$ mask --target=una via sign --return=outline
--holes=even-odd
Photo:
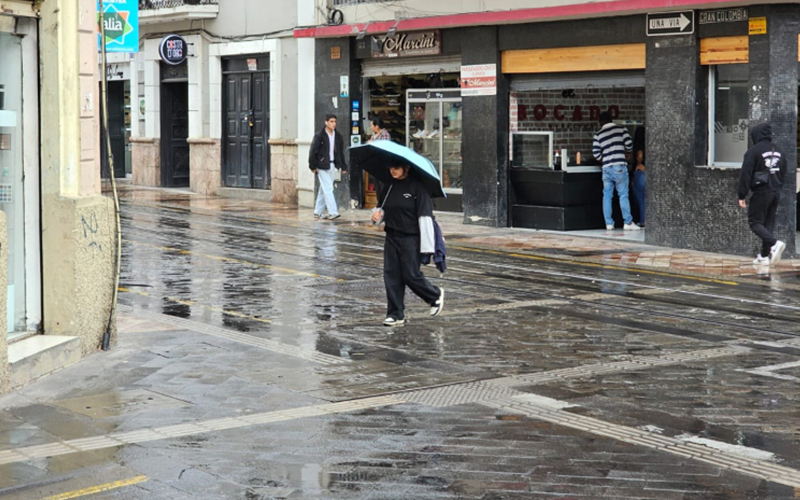
[[[652,14],[647,14],[647,36],[654,36],[688,34],[694,33],[694,11],[686,11],[684,12],[675,12]]]

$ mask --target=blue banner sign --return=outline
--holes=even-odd
[[[139,52],[139,7],[138,0],[103,0],[103,14],[102,18],[105,29],[106,52]],[[102,50],[99,21],[101,16],[98,13],[98,49]],[[98,1],[98,12],[100,10]]]

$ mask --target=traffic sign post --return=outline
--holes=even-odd
[[[647,36],[657,36],[676,35],[693,34],[695,30],[695,20],[694,11],[683,11],[681,12],[670,12],[651,14],[647,14]]]

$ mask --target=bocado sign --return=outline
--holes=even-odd
[[[544,121],[551,113],[555,120],[560,121],[568,120],[573,122],[588,121],[598,122],[602,109],[598,106],[589,106],[585,108],[579,105],[572,107],[560,104],[555,106],[550,110],[543,104],[539,104],[530,109],[525,105],[520,104],[518,107],[518,120],[521,121],[532,119],[536,121]],[[611,105],[607,109],[613,119],[617,119],[620,114],[620,108],[616,105]]]
[[[184,39],[178,35],[168,35],[162,39],[161,43],[159,46],[159,55],[164,62],[171,65],[178,65],[184,62],[187,57],[187,45]]]

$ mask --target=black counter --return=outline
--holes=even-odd
[[[514,196],[511,212],[511,226],[537,229],[560,230],[603,229],[605,225],[602,208],[603,186],[601,172],[573,172],[535,169],[510,168],[510,186]]]

